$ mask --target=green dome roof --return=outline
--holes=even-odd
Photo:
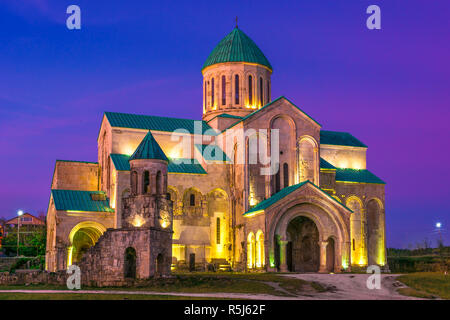
[[[159,145],[154,138],[150,131],[149,131],[139,145],[136,150],[133,154],[129,159],[129,161],[133,160],[142,159],[156,159],[168,161],[168,159]]]
[[[211,53],[204,64],[202,70],[207,67],[218,63],[233,62],[243,62],[256,63],[267,67],[272,71],[272,66],[259,48],[246,34],[237,27],[225,37],[220,42]]]

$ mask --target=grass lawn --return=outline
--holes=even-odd
[[[450,299],[450,275],[444,275],[443,273],[427,272],[418,273],[404,274],[396,279],[402,282],[414,290],[402,289],[398,291],[402,294],[414,296],[425,297],[437,296],[444,299]]]
[[[0,293],[0,300],[216,300],[215,298],[201,297],[201,298],[185,296],[155,295],[119,294],[79,294],[73,293],[69,294],[61,293]]]
[[[106,290],[139,291],[175,292],[182,293],[233,293],[266,294],[281,296],[296,296],[298,293],[323,291],[322,289],[313,284],[303,280],[284,277],[278,274],[258,273],[253,274],[224,272],[222,273],[174,273],[172,278],[154,279],[144,281],[132,287],[112,287],[96,288],[82,287],[83,290]],[[61,290],[66,290],[65,286],[39,285],[29,285],[27,286],[0,286],[2,290],[22,289],[31,290],[42,290],[46,289]],[[123,299],[114,295],[79,294],[87,299]],[[20,299],[22,295],[30,295],[12,293],[11,295],[0,293],[0,300],[8,298],[12,296],[12,299]],[[78,298],[76,294],[60,294],[56,294],[58,297],[54,299],[71,299]],[[33,294],[39,299],[46,299],[54,294]],[[132,299],[140,299],[141,296],[130,295]],[[143,296],[147,299],[158,299],[154,296]]]

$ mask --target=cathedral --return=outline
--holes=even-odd
[[[366,145],[349,133],[323,130],[322,125],[284,96],[272,100],[271,93],[272,66],[258,46],[237,26],[212,51],[202,67],[203,120],[195,120],[112,112],[104,112],[97,139],[98,162],[57,160],[54,168],[47,217],[47,237],[46,270],[51,271],[65,270],[72,264],[78,265],[91,281],[113,284],[127,278],[143,279],[158,275],[167,275],[173,270],[219,270],[285,272],[343,272],[374,265],[386,267],[385,232],[385,183],[366,168]]]

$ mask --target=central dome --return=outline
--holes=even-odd
[[[255,43],[242,31],[237,27],[224,38],[220,42],[211,53],[204,64],[202,70],[209,66],[220,63],[233,62],[246,62],[259,64],[268,68],[272,71],[272,67],[268,60]]]

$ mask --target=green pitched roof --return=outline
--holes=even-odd
[[[327,161],[325,159],[321,158],[320,159],[320,168],[323,169],[336,169],[336,167],[335,167]]]
[[[257,211],[264,210],[271,206],[291,193],[308,183],[314,187],[319,190],[326,196],[333,201],[343,207],[352,212],[351,210],[341,203],[332,197],[327,193],[308,180],[298,184],[292,185],[288,187],[281,189],[280,191],[269,198],[261,202],[254,207],[245,213],[244,212],[244,216]]]
[[[159,145],[154,138],[150,131],[149,131],[137,148],[129,160],[146,159],[155,159],[168,161],[168,159]]]
[[[218,63],[233,62],[243,62],[256,63],[267,67],[272,71],[272,67],[268,60],[255,43],[242,31],[237,27],[225,37],[219,43],[213,50],[203,65],[202,70],[207,67]]]
[[[196,159],[169,159],[168,168],[168,172],[171,173],[199,174],[205,174],[207,173]],[[130,156],[123,154],[110,154],[113,163],[116,170],[121,171],[129,171],[130,167],[129,160]]]
[[[274,100],[273,100],[265,105],[259,109],[247,115],[240,120],[234,123],[227,128],[222,131],[223,132],[244,121],[258,113],[264,109],[268,107],[274,103],[282,99],[284,99],[286,100],[295,107],[299,110],[307,117],[317,124],[317,125],[321,126],[320,123],[319,123],[302,110],[291,101],[284,96],[281,96]]]
[[[109,112],[105,112],[105,115],[112,127],[130,128],[160,131],[172,132],[178,129],[183,129],[192,134],[196,133],[195,128],[196,122],[200,129],[201,127],[202,134],[211,135],[215,135],[217,134],[205,121],[188,119],[184,119],[164,117],[143,115]]]
[[[102,191],[88,191],[68,190],[52,189],[51,192],[54,202],[56,210],[75,211],[102,212],[115,212],[109,205],[109,199],[106,197],[106,193]]]
[[[366,145],[349,133],[345,132],[341,132],[321,130],[320,135],[320,143],[323,144],[337,145],[346,146],[363,147],[367,148],[367,145]]]
[[[231,161],[227,155],[225,153],[219,146],[215,145],[205,145],[195,144],[195,146],[200,152],[202,156],[205,160],[216,161]]]
[[[340,168],[336,168],[336,181],[362,183],[368,183],[385,184],[385,182],[366,169],[358,169]]]

